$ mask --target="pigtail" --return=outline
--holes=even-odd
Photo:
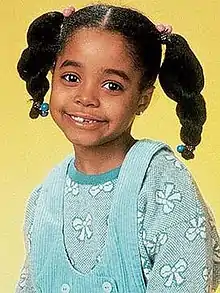
[[[30,26],[27,33],[27,39],[28,47],[22,52],[21,56],[17,65],[17,69],[20,76],[26,83],[27,92],[32,96],[33,104],[29,114],[32,119],[36,118],[41,114],[40,107],[49,88],[49,82],[47,78],[48,71],[51,69],[55,61],[57,53],[60,49],[59,42],[61,26],[64,18],[63,14],[58,12],[51,12],[43,15],[34,20]]]
[[[182,157],[188,160],[194,158],[193,150],[201,142],[201,135],[206,118],[206,108],[204,99],[200,92],[201,92],[204,86],[204,79],[203,70],[198,60],[183,37],[176,34],[171,34],[165,42],[166,46],[165,58],[160,70],[159,79],[161,85],[166,95],[177,103],[176,112],[181,124],[181,128],[180,135],[181,139],[186,146],[181,150]]]

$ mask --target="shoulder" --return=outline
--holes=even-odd
[[[189,171],[180,159],[177,158],[171,148],[167,144],[162,144],[160,148],[154,153],[151,159],[149,166],[148,166],[144,182],[143,189],[148,186],[149,179],[156,188],[156,185],[167,182],[171,182],[180,183],[180,185],[184,184],[185,186],[185,181],[194,181]]]
[[[49,171],[48,175],[44,179],[41,184],[37,185],[30,194],[26,204],[25,221],[24,225],[24,229],[25,231],[29,230],[29,229],[33,222],[36,208],[41,196],[43,193],[42,191],[59,179],[64,179],[68,165],[71,161],[74,158],[70,155],[69,154],[66,158]]]
[[[195,218],[200,214],[203,216],[208,216],[208,210],[205,202],[194,179],[189,171],[183,163],[169,149],[163,148],[154,155],[147,171],[140,194],[140,199],[142,203],[142,208],[148,222],[155,225],[160,225],[160,227],[167,228],[178,223],[191,220]]]
[[[53,182],[56,182],[60,180],[64,180],[66,175],[69,164],[73,159],[72,155],[69,155],[59,163],[52,168],[44,179],[41,184],[41,189],[45,190],[44,189],[49,185],[53,184]]]
[[[55,174],[55,175],[59,173],[60,176],[65,175],[66,172],[69,164],[73,159],[73,156],[71,155],[66,156],[60,163],[59,163],[52,168],[46,177],[43,182],[47,181],[47,180]]]

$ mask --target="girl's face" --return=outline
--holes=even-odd
[[[80,145],[85,147],[96,146],[118,139],[122,139],[130,135],[131,126],[136,114],[146,108],[149,103],[152,92],[151,88],[141,95],[139,91],[139,82],[142,74],[135,68],[126,48],[124,39],[120,35],[100,30],[88,29],[82,29],[75,33],[59,56],[53,73],[51,99],[50,100],[50,108],[52,117],[70,141],[75,145]]]

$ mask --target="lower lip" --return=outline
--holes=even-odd
[[[82,123],[73,119],[70,115],[66,114],[65,115],[65,116],[68,120],[71,124],[72,123],[78,127],[82,129],[95,129],[99,128],[99,127],[104,125],[108,123],[105,121],[97,121],[93,123],[84,122]]]

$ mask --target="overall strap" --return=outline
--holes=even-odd
[[[149,140],[140,140],[133,146],[127,154],[121,168],[116,189],[116,196],[112,213],[114,225],[113,234],[117,240],[116,246],[121,247],[123,254],[122,258],[126,261],[126,269],[125,276],[129,276],[129,280],[124,280],[124,283],[131,284],[130,290],[135,290],[132,292],[145,292],[145,286],[141,269],[141,262],[139,250],[138,235],[138,223],[137,219],[138,211],[138,196],[144,181],[147,170],[154,155],[161,149],[168,149],[169,147],[163,143]],[[125,284],[125,293],[127,288],[128,289]],[[140,287],[140,290],[136,289]]]

